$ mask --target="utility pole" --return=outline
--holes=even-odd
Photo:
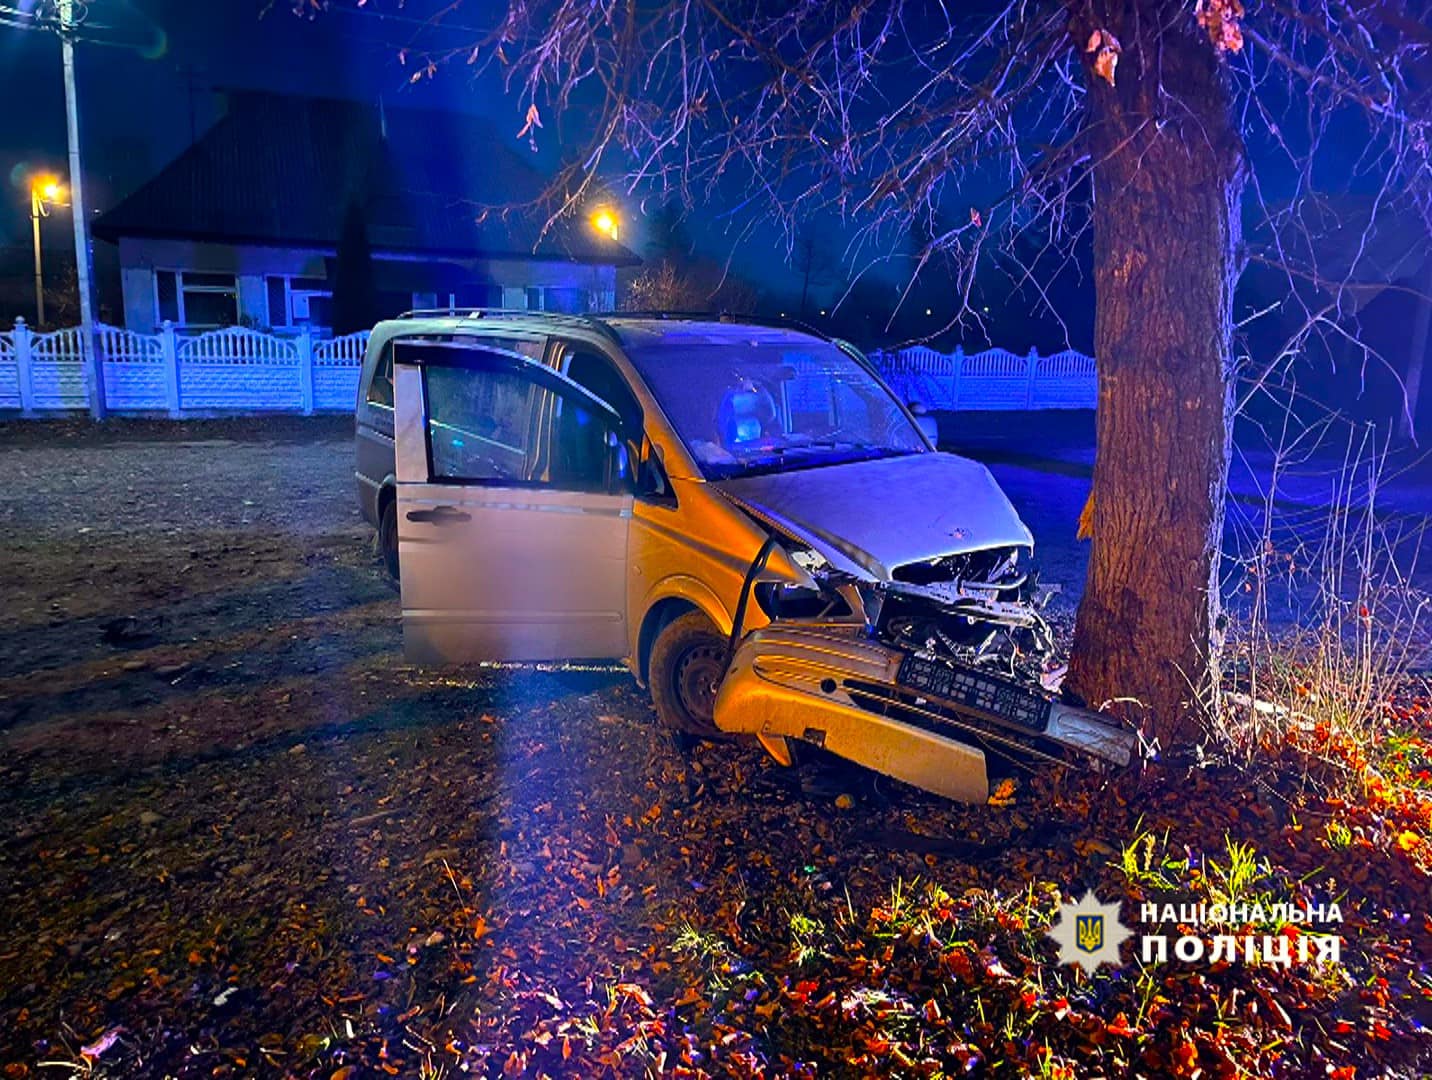
[[[40,225],[40,220],[43,215],[43,209],[38,191],[32,181],[31,192],[31,215],[35,290],[37,314],[36,331],[43,329],[45,322]]]
[[[91,288],[89,225],[84,201],[74,60],[74,0],[58,0],[59,25],[65,86],[71,202],[75,238],[75,256],[81,320],[79,343],[88,388],[91,416],[101,421],[106,415],[102,357],[97,346]]]

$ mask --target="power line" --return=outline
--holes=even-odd
[[[424,29],[441,30],[484,36],[496,32],[497,27],[481,28],[443,21],[439,19],[426,18],[381,11],[371,7],[339,7],[335,6],[328,9],[329,13],[337,13],[405,24]]]
[[[41,21],[37,13],[33,11],[27,11],[0,3],[0,25],[25,30],[48,29],[47,25]]]

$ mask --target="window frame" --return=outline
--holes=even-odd
[[[524,296],[525,310],[566,314],[588,314],[601,310],[597,301],[599,294],[594,290],[580,286],[544,285],[524,285]],[[548,294],[555,291],[569,291],[584,294],[586,303],[579,312],[567,312],[552,306]],[[539,303],[533,307],[534,298]]]
[[[364,400],[365,407],[385,409],[391,414],[395,409],[396,400],[396,391],[394,375],[394,340],[389,340],[383,344],[367,385]],[[388,388],[388,398],[387,402],[374,400],[373,393],[375,385],[379,385],[380,380],[385,380]]]
[[[314,297],[327,298],[331,303],[333,296],[333,282],[325,278],[319,278],[309,274],[265,273],[264,277],[267,318],[269,328],[298,329],[305,327],[332,329],[329,325],[314,320],[311,314],[301,322],[296,319],[294,313],[294,304],[296,296],[303,296],[310,302]],[[270,282],[282,282],[283,296],[282,322],[275,321]],[[324,281],[325,289],[303,288],[294,289],[294,281],[313,283]]]
[[[635,409],[636,430],[628,430],[627,419],[615,403],[607,402],[623,421],[622,430],[628,439],[640,444],[644,436],[646,419],[646,411],[632,381],[606,352],[594,345],[567,337],[555,336],[550,339],[552,361],[550,366],[574,384],[596,397],[595,391],[570,376],[571,363],[579,356],[591,357],[602,363],[619,383]]]
[[[427,373],[429,367],[457,368],[480,372],[512,374],[563,399],[573,399],[609,421],[607,432],[616,434],[620,441],[625,437],[622,419],[612,407],[541,360],[491,346],[480,338],[466,337],[444,341],[427,338],[401,338],[391,342],[394,370],[400,363],[418,367],[422,373],[422,425],[427,484],[439,486],[535,490],[587,494],[617,494],[621,491],[612,470],[612,455],[608,455],[602,488],[598,489],[561,487],[551,481],[501,478],[462,478],[439,476],[434,469]],[[552,451],[550,426],[535,433],[536,440],[544,445],[530,445],[523,450],[530,455],[536,451],[549,456]],[[528,425],[537,423],[537,411],[529,405]]]
[[[239,300],[239,275],[225,271],[213,271],[190,268],[186,270],[175,267],[163,267],[155,266],[151,273],[155,318],[156,324],[161,325],[166,321],[162,312],[159,291],[159,278],[161,274],[173,274],[175,279],[175,291],[176,319],[172,321],[176,327],[186,329],[209,330],[239,325],[243,315]],[[235,317],[233,323],[191,323],[187,317],[185,298],[186,292],[230,296],[233,300]],[[184,285],[185,273],[198,274],[222,275],[232,279],[232,286],[204,285]]]

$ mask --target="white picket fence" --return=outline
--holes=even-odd
[[[926,347],[914,347],[894,352],[874,352],[869,355],[898,396],[905,402],[918,402],[933,410],[1004,410],[1093,409],[1097,402],[1097,376],[1094,358],[1072,350],[1041,357],[1035,350],[1023,356],[998,348],[967,355],[958,347],[953,354],[943,354]]]
[[[352,411],[368,334],[363,332],[332,339],[316,339],[306,328],[291,338],[232,327],[187,337],[166,322],[158,334],[146,335],[102,324],[96,335],[103,362],[107,409],[119,413],[160,413],[175,417],[229,411]],[[924,346],[869,354],[901,401],[921,403],[931,410],[1092,409],[1098,400],[1095,359],[1071,350],[1043,357],[1032,351],[1024,357],[999,348],[966,356],[960,348],[946,355]],[[17,410],[26,415],[87,408],[86,386],[77,327],[37,335],[20,319],[11,332],[0,332],[0,410]]]
[[[332,339],[315,339],[306,328],[291,338],[228,327],[192,336],[182,335],[167,321],[158,334],[147,335],[101,324],[95,335],[102,358],[106,406],[115,413],[160,413],[175,417],[224,411],[289,411],[306,413],[353,410],[367,334],[362,332]],[[0,332],[0,410],[20,410],[24,415],[86,408],[88,403],[78,327],[36,334],[20,319],[11,332]]]

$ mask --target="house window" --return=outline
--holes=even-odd
[[[583,289],[559,287],[546,287],[544,310],[570,314],[579,314],[589,309],[589,299],[587,291]]]
[[[289,325],[287,279],[280,276],[269,276],[265,279],[268,315],[268,324],[271,328]]]
[[[526,301],[528,310],[539,310],[560,313],[579,314],[590,310],[590,295],[585,289],[551,286],[539,286],[526,288]]]
[[[332,288],[327,279],[284,275],[272,275],[265,278],[270,327],[304,326],[332,327]]]
[[[488,308],[501,308],[503,303],[503,291],[500,286],[484,284],[466,284],[458,287],[452,294],[452,301],[459,308],[467,307]]]
[[[502,308],[502,290],[500,286],[476,285],[462,285],[448,291],[435,291],[413,292],[412,297],[412,310],[444,310],[458,311],[474,308]]]
[[[238,302],[236,277],[230,274],[189,271],[157,270],[155,274],[156,310],[159,321],[168,320],[185,327],[215,327],[236,325],[238,321]]]

